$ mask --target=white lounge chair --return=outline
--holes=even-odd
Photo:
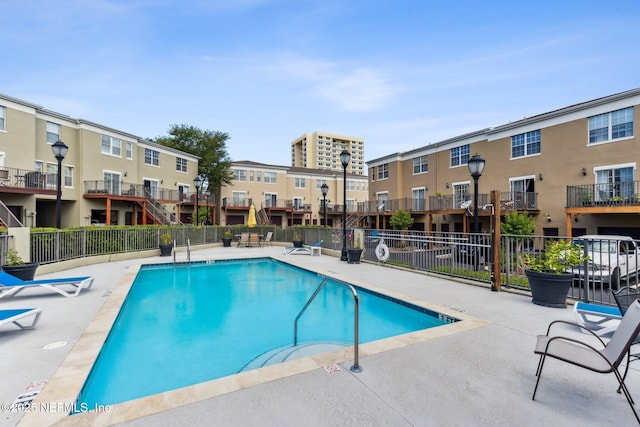
[[[94,277],[90,276],[33,280],[26,281],[0,270],[0,299],[10,296],[14,296],[25,289],[38,287],[42,287],[53,291],[67,297],[73,297],[78,295],[82,289],[87,289],[91,287]],[[60,286],[71,286],[74,290],[71,292],[66,291]]]
[[[34,329],[41,313],[41,308],[27,308],[25,309],[6,309],[0,310],[0,326],[7,324],[12,323],[21,329]],[[21,323],[21,320],[25,319],[32,316],[34,316],[29,324],[25,324]]]
[[[574,305],[574,314],[577,323],[583,327],[590,330],[600,336],[606,336],[614,332],[618,326],[622,317],[621,311],[617,307],[588,303],[580,301]]]
[[[303,254],[316,255],[314,254],[321,255],[321,245],[323,242],[323,240],[320,240],[308,246],[298,247],[288,247],[284,248],[285,255],[295,254],[299,253]]]

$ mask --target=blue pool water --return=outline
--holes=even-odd
[[[295,318],[321,281],[322,276],[268,258],[199,264],[178,268],[170,266],[145,266],[140,270],[77,402],[94,408],[96,404],[110,405],[238,373],[262,355],[275,349],[292,345]],[[353,345],[354,303],[350,290],[342,283],[330,279],[298,322],[298,344],[325,342]],[[457,320],[357,288],[360,303],[359,342],[363,343],[440,325]]]

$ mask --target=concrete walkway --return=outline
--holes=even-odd
[[[538,358],[532,353],[536,335],[544,333],[549,322],[556,319],[573,320],[571,309],[551,309],[531,304],[530,297],[506,292],[493,293],[487,288],[371,264],[350,265],[326,254],[320,257],[289,255],[288,260],[302,266],[339,275],[343,280],[365,283],[485,320],[486,326],[360,358],[363,373],[350,373],[351,361],[339,364],[340,371],[332,373],[319,368],[119,424],[135,426],[179,425],[226,426],[550,426],[562,425],[603,426],[636,425],[636,420],[624,397],[616,393],[617,384],[614,376],[597,374],[551,360],[547,362],[536,401],[531,400]],[[151,257],[79,267],[38,277],[96,275],[93,287],[76,298],[65,298],[45,291],[28,290],[15,297],[0,301],[0,309],[42,307],[43,313],[35,331],[17,331],[6,325],[0,329],[0,353],[2,369],[0,425],[15,425],[23,418],[23,413],[6,411],[6,404],[10,404],[32,384],[51,377],[131,265],[143,263],[165,262],[167,258]],[[216,248],[192,251],[192,260],[263,255],[284,258],[282,247],[258,248]],[[636,400],[640,399],[640,363],[632,364],[626,383]],[[71,416],[63,424],[76,425]]]

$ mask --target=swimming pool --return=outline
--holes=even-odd
[[[78,403],[91,407],[114,404],[233,374],[256,367],[270,352],[290,349],[293,342],[293,321],[322,279],[321,275],[266,258],[197,264],[183,268],[168,266],[144,266],[137,276],[79,397]],[[360,342],[364,343],[452,322],[457,319],[358,288],[360,300]],[[353,297],[344,283],[330,278],[319,295],[300,319],[298,336],[299,344],[328,344],[349,346],[353,344]]]

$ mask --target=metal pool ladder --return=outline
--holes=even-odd
[[[355,288],[349,284],[345,285],[350,289],[354,299],[354,363],[350,370],[356,373],[362,372],[363,368],[359,364],[359,299]],[[294,324],[294,346],[297,346],[297,339],[298,321],[299,319],[319,293],[326,283],[327,279],[325,276],[312,295],[301,310],[295,319]]]

